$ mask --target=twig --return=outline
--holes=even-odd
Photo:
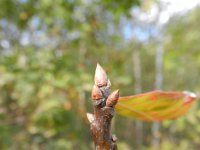
[[[115,112],[114,106],[117,104],[119,96],[119,90],[116,90],[110,94],[110,88],[111,84],[105,72],[99,64],[97,64],[95,75],[95,83],[92,90],[92,95],[91,95],[93,103],[94,110],[94,114],[88,113],[87,112],[87,117],[90,123],[90,128],[95,147],[96,150],[117,150],[117,146],[116,143],[117,139],[116,136],[111,134],[111,122]]]

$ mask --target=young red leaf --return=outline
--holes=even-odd
[[[170,92],[156,91],[152,91],[154,92],[149,92],[147,93],[130,96],[120,97],[116,106],[115,105],[118,114],[128,117],[145,121],[159,121],[171,119],[175,119],[185,114],[191,107],[194,102],[195,102],[196,96],[195,94],[188,92]]]

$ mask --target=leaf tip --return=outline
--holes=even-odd
[[[197,96],[195,93],[187,91],[182,92],[186,95],[185,103],[192,102],[190,101],[196,100]]]

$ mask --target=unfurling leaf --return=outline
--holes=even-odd
[[[128,117],[141,120],[144,121],[159,121],[171,119],[175,119],[185,114],[191,107],[194,102],[195,102],[196,96],[194,93],[186,92],[170,92],[156,91],[152,91],[154,92],[149,92],[147,93],[130,96],[120,97],[116,106],[115,105],[118,114]]]

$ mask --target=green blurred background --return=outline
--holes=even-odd
[[[93,149],[93,145],[89,130],[89,126],[86,116],[86,112],[92,112],[90,93],[93,83],[93,75],[98,61],[106,71],[112,83],[112,89],[120,89],[120,95],[128,95],[160,89],[168,91],[181,91],[188,90],[199,93],[200,86],[200,6],[193,7],[186,11],[171,13],[168,9],[168,3],[155,0],[126,0],[120,1],[105,0],[0,0],[0,126],[0,150],[86,150]],[[188,114],[174,121],[166,121],[159,123],[140,122],[116,115],[113,124],[113,132],[117,134],[119,150],[159,150],[200,150],[200,105],[198,101]]]

